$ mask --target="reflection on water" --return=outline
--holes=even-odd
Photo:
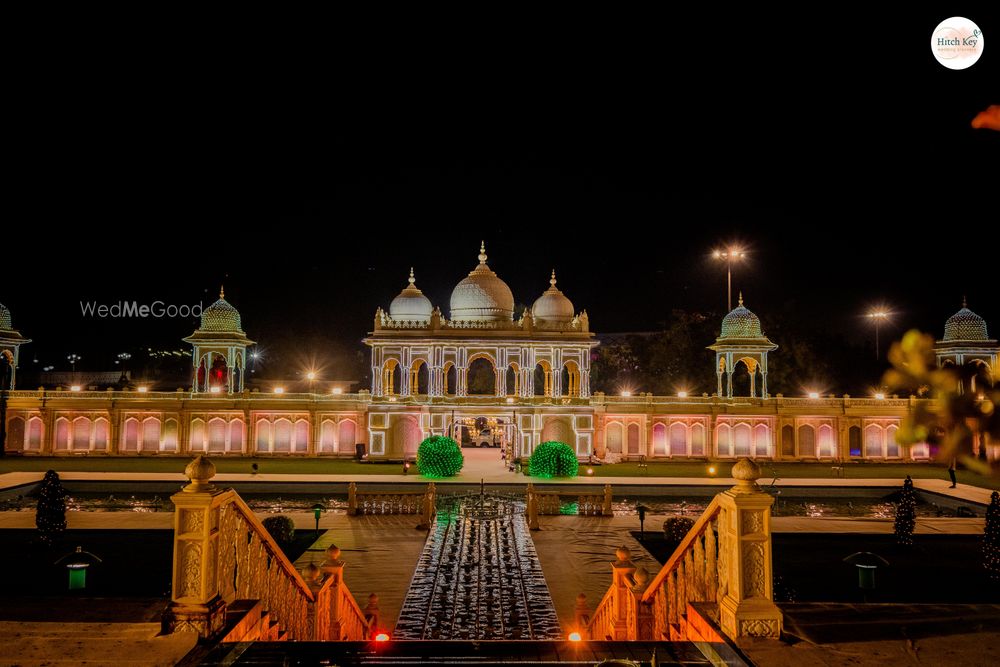
[[[780,488],[770,491],[775,495],[774,516],[847,517],[890,519],[895,516],[895,506],[889,495],[882,497],[809,497],[808,489],[799,488],[792,494],[782,495]],[[67,508],[72,511],[115,512],[120,511],[143,512],[170,512],[174,509],[168,497],[147,493],[120,495],[91,492],[74,492],[67,500]],[[347,507],[346,494],[276,494],[246,493],[240,495],[254,511],[263,513],[310,512],[317,503],[328,511],[345,512]],[[710,497],[691,497],[638,495],[616,499],[612,504],[615,516],[635,515],[638,503],[647,506],[649,514],[699,517],[710,501]],[[917,517],[959,517],[984,516],[984,507],[974,504],[966,504],[931,494],[925,496],[918,492]],[[10,498],[0,498],[0,511],[19,511],[36,509],[37,499],[31,496],[17,496]],[[578,501],[571,494],[565,494],[560,509],[561,514],[578,515]],[[365,514],[381,514],[379,507],[370,507]],[[393,511],[388,505],[384,511],[389,514]],[[439,497],[446,497],[446,493],[439,493]]]
[[[558,620],[524,517],[524,503],[511,497],[489,496],[465,496],[441,500],[436,519],[419,560],[393,634],[397,639],[523,639],[555,639],[561,636]]]

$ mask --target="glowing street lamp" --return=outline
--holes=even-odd
[[[314,370],[310,370],[306,373],[306,377],[309,382],[309,394],[313,393],[313,384],[317,377],[317,372]]]
[[[891,313],[885,309],[879,308],[868,313],[867,316],[870,320],[874,321],[875,327],[875,344],[876,360],[878,360],[880,355],[879,334],[881,323],[888,320]]]
[[[733,261],[738,261],[744,259],[747,253],[738,247],[733,246],[726,249],[713,251],[713,258],[726,261],[727,269],[727,311],[732,311],[732,286],[731,279],[732,265]]]
[[[67,355],[67,359],[71,364],[71,370],[75,373],[75,364],[83,358],[81,356],[74,353]]]

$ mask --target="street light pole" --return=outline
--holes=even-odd
[[[717,259],[725,259],[727,267],[727,312],[732,310],[732,283],[731,279],[732,267],[732,263],[734,259],[741,259],[745,257],[746,252],[737,247],[731,247],[722,251],[717,250],[713,252],[713,257]]]
[[[887,321],[890,314],[888,311],[881,309],[867,313],[867,317],[875,322],[875,346],[876,360],[880,359],[880,344],[879,340],[880,336],[880,326],[882,321]]]

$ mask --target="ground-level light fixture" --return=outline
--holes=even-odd
[[[67,554],[56,561],[56,565],[62,564],[67,568],[68,574],[68,586],[69,590],[81,590],[86,588],[86,572],[91,564],[102,562],[102,559],[94,554],[83,550],[81,546],[77,546],[74,552]]]
[[[81,390],[81,386],[79,385],[73,385],[70,387],[70,391],[76,392],[80,392]]]
[[[716,468],[714,465],[708,467],[708,474],[714,476],[716,473]]]
[[[862,591],[866,599],[868,591],[872,591],[876,588],[875,575],[878,566],[888,566],[889,562],[880,556],[871,552],[857,552],[848,556],[843,559],[844,562],[852,564],[856,566],[858,573],[858,586]]]
[[[581,633],[577,632],[571,632],[568,636],[568,640],[571,642],[578,642],[582,641]]]
[[[594,472],[593,468],[587,468],[587,475],[593,475],[594,473]]]
[[[148,387],[144,386],[139,386],[136,390],[140,393],[147,393],[148,389]]]
[[[886,398],[885,394],[881,392],[878,392],[874,394],[874,398],[877,400],[883,400]]]
[[[307,379],[311,381],[315,380],[317,378],[317,374],[316,371],[310,370],[306,375]]]
[[[279,394],[283,394],[285,390],[283,389],[285,388],[278,386],[280,387],[274,387],[273,392],[274,393]]]
[[[332,390],[332,394],[337,395],[339,395],[343,393],[343,392],[342,388],[338,387],[334,387]]]
[[[629,397],[632,395],[630,391],[624,390],[626,391],[621,391],[620,395],[623,397]]]
[[[385,642],[389,641],[389,635],[386,633],[383,632],[376,634],[375,639],[376,642]]]
[[[210,393],[221,393],[221,386],[218,385],[214,385],[210,387]]]
[[[809,392],[808,393],[808,398],[813,399],[818,399],[820,396],[819,392],[811,391]]]
[[[683,390],[677,392],[677,396],[680,398],[687,398],[688,396],[688,392]]]
[[[312,506],[315,522],[315,531],[314,535],[318,537],[319,527],[319,523],[322,513],[326,506],[318,503]]]

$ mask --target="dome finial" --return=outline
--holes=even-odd
[[[555,287],[557,281],[556,278],[555,269],[553,268],[551,273],[550,284],[553,287]]]
[[[220,288],[220,299],[224,299],[224,285],[221,285]]]
[[[485,248],[485,242],[481,241],[480,253],[478,257],[480,264],[485,264],[487,259]]]
[[[414,270],[411,266],[408,281],[412,287],[415,283],[415,279]]]
[[[742,307],[743,305],[743,299],[742,290],[741,292],[740,290],[739,295],[738,305]]]
[[[967,300],[966,295],[963,295],[962,304],[962,308],[967,308]]]

